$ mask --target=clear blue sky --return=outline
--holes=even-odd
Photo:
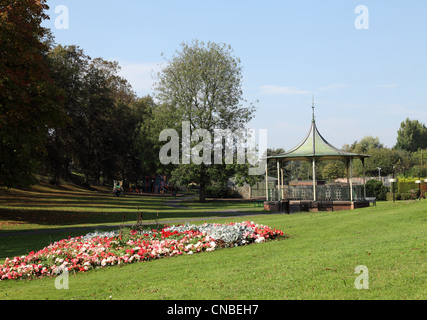
[[[396,1],[378,0],[268,1],[229,0],[205,1],[183,0],[179,1],[103,0],[51,0],[49,14],[52,19],[43,24],[52,29],[57,43],[65,45],[79,45],[89,56],[118,61],[122,67],[122,75],[128,79],[139,96],[153,93],[151,71],[158,71],[159,63],[163,62],[162,53],[169,59],[182,43],[195,39],[231,44],[235,55],[241,59],[244,79],[244,95],[248,101],[259,101],[255,118],[249,125],[255,129],[268,129],[268,147],[290,149],[301,141],[309,130],[311,118],[311,101],[314,94],[316,109],[316,119],[319,130],[328,141],[339,148],[369,135],[379,138],[387,147],[395,145],[399,124],[408,117],[427,124],[427,0]],[[359,15],[354,9],[359,5],[365,5],[369,11],[369,29],[357,29],[354,24]],[[63,4],[69,9],[69,29],[56,29],[55,22],[60,15],[54,9]]]

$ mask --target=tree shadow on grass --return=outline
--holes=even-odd
[[[53,211],[47,212],[38,211],[0,210],[0,230],[2,224],[14,224],[13,232],[28,230],[35,225],[42,227],[44,226],[54,228],[59,228],[69,226],[77,226],[111,224],[123,224],[136,223],[137,219],[137,210],[122,212],[93,212],[87,211],[83,212],[69,211]],[[156,212],[143,212],[143,220],[153,221],[158,220],[189,220],[197,218],[206,218],[230,216],[230,217],[248,214],[258,214],[261,212],[251,212],[250,210],[242,212],[235,211],[231,209],[227,212],[215,212],[187,211],[189,210],[178,211],[172,208],[168,209],[165,208]],[[26,228],[19,228],[26,225],[29,226]]]
[[[90,192],[86,194],[82,192],[66,191],[55,193],[55,191],[43,193],[20,190],[9,191],[2,189],[0,196],[0,236],[13,232],[36,231],[66,228],[83,228],[96,225],[112,225],[135,224],[137,220],[137,212],[143,212],[143,221],[150,221],[154,223],[169,220],[177,221],[182,220],[182,222],[197,219],[234,216],[243,215],[237,210],[243,210],[230,205],[228,212],[221,213],[216,211],[227,209],[227,203],[198,205],[192,201],[196,208],[185,208],[175,204],[186,206],[184,201],[174,202],[174,206],[169,205],[171,200],[179,200],[179,197],[175,198],[171,196],[131,194],[121,197],[115,197],[110,193]],[[251,210],[250,205],[245,210],[249,213],[258,210]]]

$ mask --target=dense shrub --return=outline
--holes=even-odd
[[[366,193],[367,197],[376,197],[376,199],[380,201],[383,200],[387,200],[387,192],[389,192],[389,188],[385,186],[384,186],[382,182],[374,179],[370,179],[366,184]]]
[[[206,193],[206,197],[209,198],[237,198],[241,196],[234,190],[229,189],[231,188],[226,187],[212,186],[208,186],[205,191]]]

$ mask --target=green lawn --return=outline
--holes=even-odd
[[[69,275],[69,290],[56,290],[54,278],[0,282],[0,299],[110,299],[161,299],[326,299],[426,299],[427,261],[426,249],[427,235],[427,201],[379,202],[377,206],[349,211],[295,214],[289,215],[261,215],[248,218],[238,217],[216,220],[221,223],[228,222],[250,220],[280,229],[292,237],[288,239],[191,255],[95,270],[84,274]],[[52,241],[77,234],[63,233],[0,238],[0,260],[10,253],[25,253],[32,250],[38,250]],[[369,290],[359,290],[355,288],[355,281],[359,274],[355,274],[355,267],[365,265],[369,271]]]
[[[62,187],[43,186],[39,185],[27,191],[14,189],[10,190],[0,189],[0,231],[16,231],[83,227],[103,225],[131,224],[136,222],[138,206],[143,213],[144,221],[158,221],[186,219],[207,217],[212,215],[207,213],[225,209],[237,209],[249,212],[262,212],[263,208],[255,207],[251,203],[209,202],[204,204],[184,202],[183,207],[191,206],[195,209],[178,208],[167,205],[167,201],[181,198],[168,196],[164,197],[157,195],[143,196],[131,193],[120,197],[113,196],[109,189],[101,188],[98,192],[90,191],[70,185]]]

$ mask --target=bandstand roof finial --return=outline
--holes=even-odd
[[[315,122],[315,115],[314,108],[315,110],[314,99],[314,94],[312,97],[312,121]]]

